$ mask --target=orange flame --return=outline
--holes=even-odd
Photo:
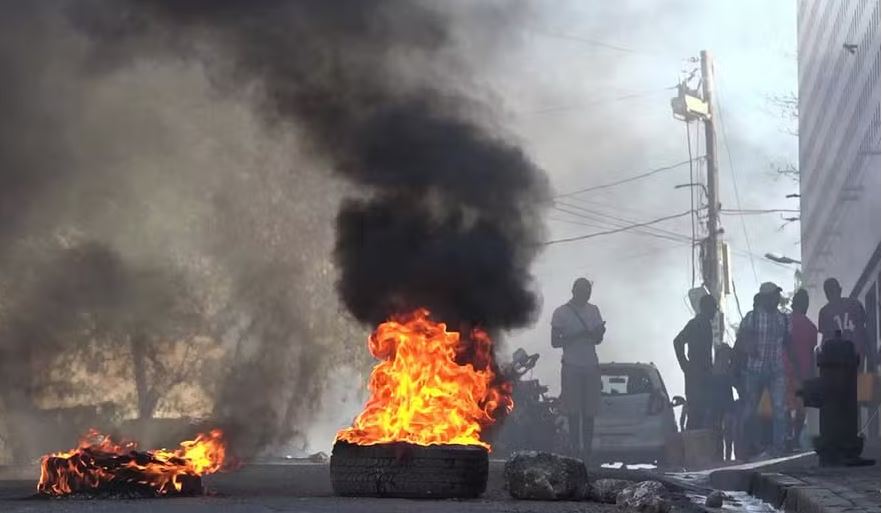
[[[361,445],[368,445],[400,441],[420,445],[447,444],[478,445],[490,449],[490,445],[480,439],[481,430],[494,422],[494,415],[501,407],[509,411],[513,405],[508,384],[497,382],[492,363],[491,341],[487,333],[479,329],[473,329],[467,342],[462,340],[459,332],[447,332],[445,324],[430,321],[428,309],[419,309],[408,315],[399,316],[378,326],[368,341],[370,353],[382,361],[373,368],[369,383],[370,398],[352,426],[338,432],[337,439]]]
[[[221,430],[213,429],[207,434],[199,434],[195,440],[181,442],[180,447],[173,451],[162,449],[153,451],[137,452],[137,442],[127,441],[117,444],[108,436],[91,429],[80,441],[77,448],[70,451],[46,455],[41,460],[41,474],[37,489],[39,493],[47,495],[65,495],[77,492],[87,492],[124,485],[150,488],[157,496],[182,491],[188,478],[192,478],[216,472],[223,467],[226,453],[226,444]]]

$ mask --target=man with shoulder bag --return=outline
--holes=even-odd
[[[586,464],[590,457],[594,426],[594,418],[599,407],[601,388],[601,383],[595,346],[602,342],[605,332],[605,324],[597,307],[589,302],[592,291],[592,283],[584,278],[577,278],[573,284],[571,300],[554,310],[551,323],[551,347],[563,349],[561,377],[561,398],[562,408],[568,420],[570,442],[573,453],[582,457]]]

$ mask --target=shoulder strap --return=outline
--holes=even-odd
[[[571,303],[567,303],[567,305],[582,325],[583,327],[586,331],[590,331],[590,330],[586,323],[579,313],[577,309],[573,307]]]

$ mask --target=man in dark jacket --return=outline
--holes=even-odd
[[[684,373],[687,411],[687,429],[708,428],[710,421],[709,414],[712,384],[712,353],[713,339],[712,322],[717,312],[717,302],[710,294],[700,298],[698,311],[695,317],[688,322],[674,340],[674,348],[680,366]],[[688,345],[688,358],[686,347]]]

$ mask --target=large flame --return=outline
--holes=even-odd
[[[513,405],[508,384],[499,382],[493,370],[491,341],[487,333],[479,329],[472,330],[467,340],[462,340],[459,332],[448,332],[445,324],[430,321],[428,309],[419,309],[410,314],[399,316],[378,326],[369,339],[369,349],[372,355],[381,360],[373,370],[369,382],[370,398],[352,426],[338,432],[337,439],[361,445],[394,442],[405,442],[421,445],[446,444],[479,445],[489,449],[491,445],[481,440],[481,429],[493,423],[495,414],[503,410],[510,410]]]
[[[181,442],[180,447],[174,451],[163,449],[141,452],[137,451],[137,443],[129,441],[117,443],[92,428],[81,440],[77,448],[70,451],[46,455],[41,460],[41,474],[37,489],[40,494],[59,496],[80,492],[90,492],[127,486],[147,488],[158,496],[182,491],[188,479],[216,472],[223,467],[226,454],[226,447],[221,430],[215,429],[206,434],[199,434],[195,440]]]

